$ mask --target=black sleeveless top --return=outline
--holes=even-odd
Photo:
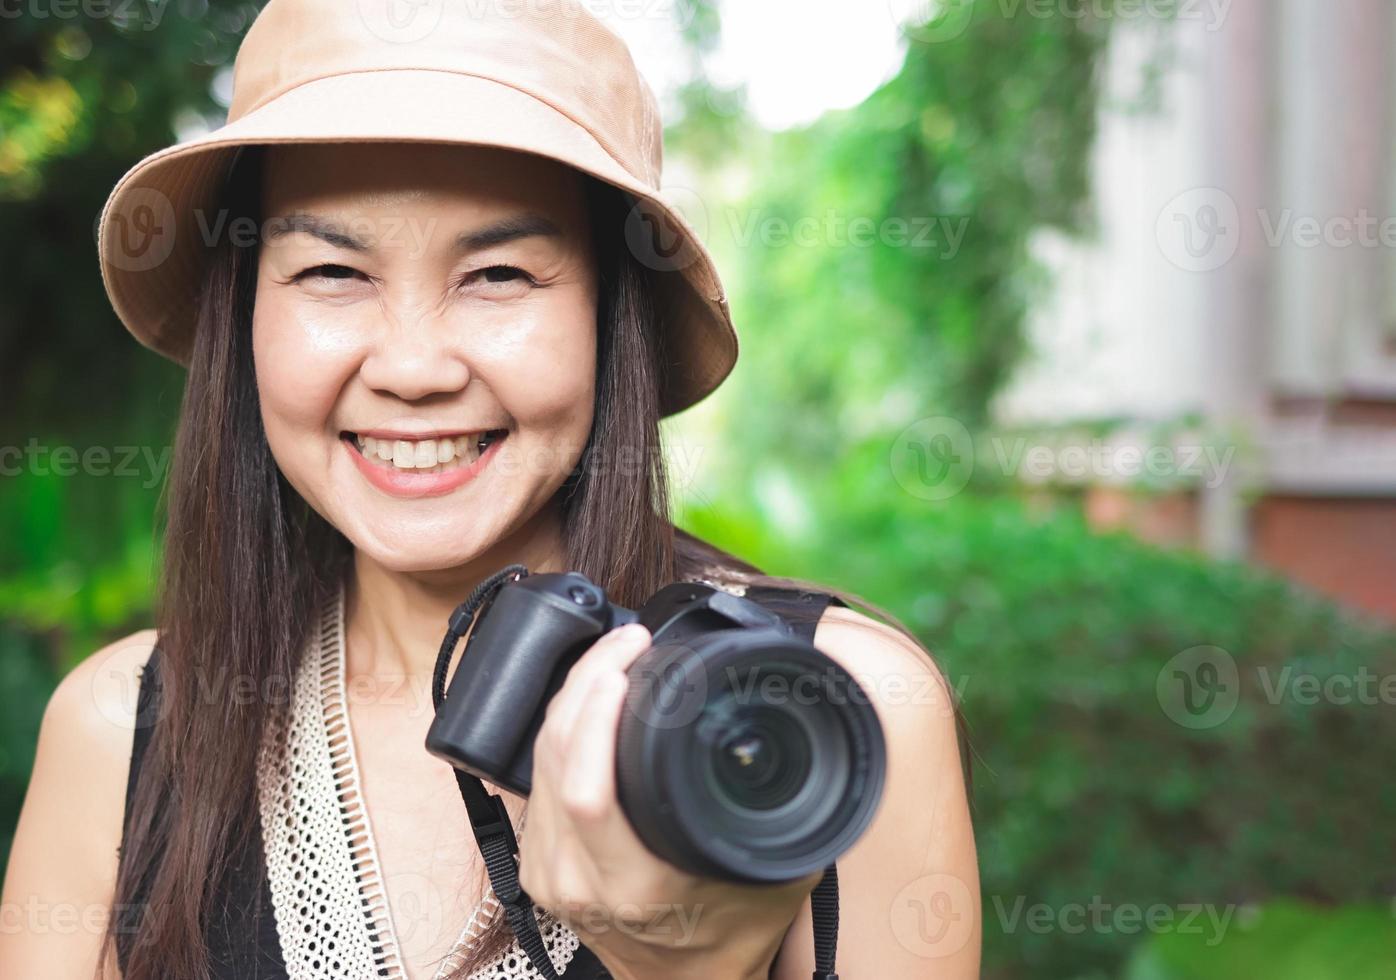
[[[213,980],[288,980],[275,920],[270,885],[265,874],[257,875],[264,860],[260,819],[245,848],[235,855],[226,879],[217,889],[205,935]],[[811,643],[820,616],[827,605],[846,605],[830,594],[752,585],[745,591],[745,597],[788,619],[796,634]],[[131,810],[138,775],[154,726],[139,721],[154,718],[162,686],[159,677],[160,649],[156,646],[142,671],[123,819],[123,845],[132,814]],[[563,975],[572,980],[609,980],[609,975],[584,944],[578,948]],[[139,937],[139,921],[116,932],[117,964],[124,974],[133,944]],[[131,904],[136,909],[144,908],[145,889],[138,889]],[[262,878],[259,888],[254,879]],[[124,846],[119,855],[124,860]]]

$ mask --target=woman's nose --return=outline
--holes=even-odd
[[[414,401],[434,394],[456,392],[464,389],[470,380],[471,372],[462,353],[451,341],[442,324],[426,316],[384,325],[383,329],[377,330],[360,368],[361,379],[374,390],[391,394],[405,401]]]

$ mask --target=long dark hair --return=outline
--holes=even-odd
[[[257,831],[256,762],[263,733],[290,709],[286,698],[234,696],[234,685],[259,692],[288,691],[317,610],[348,573],[353,547],[285,482],[271,453],[261,422],[250,343],[258,250],[221,237],[213,249],[204,282],[167,491],[163,562],[156,609],[162,701],[131,797],[110,923],[99,962],[105,963],[119,932],[131,938],[124,980],[209,977],[208,921],[235,859]],[[588,177],[587,193],[600,275],[595,422],[581,462],[560,490],[568,567],[597,581],[615,601],[634,608],[670,581],[704,578],[825,591],[872,613],[917,641],[894,616],[857,595],[801,579],[771,576],[673,525],[660,442],[660,365],[666,362],[664,310],[656,307],[655,273],[636,261],[623,239],[623,218],[633,201],[625,192]],[[263,146],[241,150],[225,184],[219,213],[259,228]],[[502,914],[496,917],[454,975],[462,978],[506,949],[513,937]]]

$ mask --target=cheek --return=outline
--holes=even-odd
[[[261,413],[269,441],[279,462],[288,462],[296,457],[287,451],[296,447],[297,440],[322,437],[352,360],[344,329],[330,323],[320,323],[289,304],[278,303],[274,294],[263,294],[259,289],[253,315],[252,343]]]
[[[473,360],[476,375],[487,385],[516,422],[520,431],[571,437],[589,432],[594,401],[597,343],[594,303],[575,297],[560,297],[531,311],[524,324],[516,320],[511,327],[475,345]]]

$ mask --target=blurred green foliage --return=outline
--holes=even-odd
[[[1396,975],[1396,918],[1389,907],[1355,906],[1335,910],[1319,908],[1292,902],[1279,902],[1242,914],[1236,929],[1215,945],[1196,933],[1163,935],[1143,946],[1131,965],[1125,980],[1230,980],[1237,977],[1263,977],[1267,980],[1387,980]]]
[[[1058,908],[1102,896],[1117,903],[1247,903],[1289,894],[1325,904],[1374,899],[1395,889],[1388,847],[1396,794],[1382,774],[1395,723],[1390,708],[1270,702],[1257,670],[1288,667],[1322,676],[1396,672],[1394,639],[1262,574],[1091,533],[1069,499],[1031,502],[983,473],[948,500],[927,501],[902,488],[889,461],[896,434],[919,418],[945,415],[981,432],[996,392],[1024,355],[1023,318],[1044,283],[1027,246],[1037,229],[1089,232],[1088,165],[1107,24],[1095,17],[1030,17],[1022,5],[977,2],[963,32],[935,43],[911,41],[902,71],[864,104],[790,133],[764,134],[743,115],[744,93],[708,85],[701,68],[719,25],[714,3],[698,0],[687,25],[695,66],[668,149],[713,170],[755,174],[732,195],[705,190],[700,203],[743,330],[742,361],[720,393],[670,427],[702,456],[681,491],[681,523],[766,567],[853,589],[892,609],[923,637],[963,695],[977,762],[975,814],[983,870],[987,977],[1051,978],[1120,976],[1139,937],[1121,932],[1035,933],[1009,921],[1017,899]],[[128,166],[203,117],[217,123],[231,55],[257,4],[178,0],[158,23],[75,17],[7,20],[0,34],[0,264],[0,445],[27,450],[19,474],[2,476],[0,503],[0,824],[5,852],[32,756],[40,711],[57,676],[103,641],[148,624],[159,531],[155,516],[179,394],[180,372],[130,341],[109,308],[96,269],[93,226],[106,195]],[[1225,648],[1242,671],[1241,703],[1223,725],[1194,731],[1170,722],[1155,685],[1174,654],[1201,644]],[[111,468],[133,447],[127,475],[53,476],[59,447],[109,450]],[[823,239],[791,244],[779,232],[813,218]],[[872,245],[848,242],[858,218],[879,229]],[[1140,962],[1175,964],[1166,936]],[[1271,976],[1261,965],[1229,975]]]
[[[150,584],[156,547],[155,507],[166,467],[182,377],[180,370],[132,343],[112,312],[97,272],[95,226],[109,190],[141,156],[176,140],[176,126],[216,125],[225,111],[211,93],[258,5],[217,0],[179,0],[173,3],[27,4],[12,7],[0,32],[0,267],[6,270],[0,294],[0,445],[6,448],[0,520],[0,616],[41,636],[51,672],[65,669],[111,632],[148,624]]]
[[[1044,227],[1079,233],[1089,228],[1088,163],[1095,130],[1099,63],[1109,36],[1105,23],[1093,18],[1003,16],[999,3],[982,3],[963,35],[948,43],[909,43],[902,71],[857,108],[827,114],[809,127],[775,134],[748,131],[739,165],[753,176],[749,192],[729,201],[707,195],[702,218],[730,276],[750,342],[736,371],[738,392],[724,404],[777,404],[787,411],[742,420],[747,428],[768,423],[781,429],[783,459],[795,451],[801,464],[823,459],[829,423],[846,432],[880,410],[910,419],[923,409],[953,415],[974,429],[988,418],[990,402],[1024,354],[1024,316],[1043,281],[1028,255],[1029,239]]]
[[[176,127],[220,120],[224,110],[210,92],[259,5],[225,0],[177,0],[171,3],[10,4],[0,25],[0,269],[0,445],[5,452],[0,480],[0,692],[5,706],[0,758],[0,849],[7,856],[14,822],[32,761],[39,717],[58,676],[105,641],[150,624],[151,589],[158,543],[155,514],[182,381],[180,370],[132,343],[112,312],[96,264],[95,225],[108,192],[140,157],[176,140]]]

